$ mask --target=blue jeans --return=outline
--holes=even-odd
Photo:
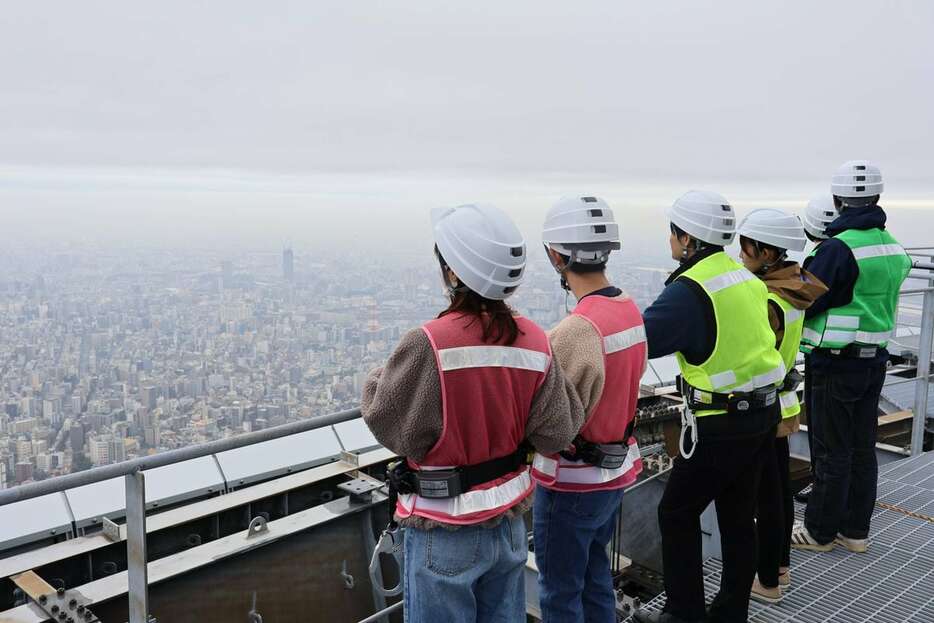
[[[879,399],[885,377],[885,366],[874,365],[858,370],[836,370],[812,373],[809,409],[809,428],[813,428],[811,452],[814,480],[805,515],[805,524],[808,531],[819,543],[830,543],[838,533],[850,538],[863,539],[868,537],[871,517],[876,500],[878,468],[875,452]]]
[[[534,493],[533,528],[536,561],[539,571],[539,589],[543,623],[616,623],[616,601],[606,548],[612,536],[623,493],[623,489],[581,493],[559,492],[539,486]]]
[[[405,564],[404,605],[406,623],[525,623],[526,613],[524,568],[528,552],[526,527],[521,517],[503,520],[498,527],[465,526],[453,531],[442,528],[427,530],[405,528]]]

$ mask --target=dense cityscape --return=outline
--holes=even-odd
[[[378,261],[352,253],[322,255],[285,248],[280,251],[225,257],[212,253],[131,250],[110,254],[83,252],[8,256],[0,280],[0,488],[7,487],[350,408],[357,404],[367,372],[385,360],[402,333],[437,314],[445,305],[437,265],[427,257],[383,257]],[[511,302],[521,312],[548,328],[565,314],[566,297],[544,258],[532,259],[526,282]],[[644,307],[662,289],[666,263],[630,265],[616,257],[610,266],[610,275]]]

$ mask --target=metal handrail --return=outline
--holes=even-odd
[[[118,477],[219,453],[329,426],[361,417],[361,411],[357,408],[289,423],[236,436],[168,451],[140,458],[95,468],[85,471],[61,476],[0,491],[0,506],[22,501]]]

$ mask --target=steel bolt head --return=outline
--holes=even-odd
[[[59,610],[59,606],[57,605],[52,605],[51,610],[52,613],[54,614],[58,612]]]

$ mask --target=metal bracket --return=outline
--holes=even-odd
[[[116,523],[105,516],[102,521],[103,535],[109,542],[121,542],[120,526]]]
[[[266,519],[262,516],[257,516],[252,519],[249,525],[246,537],[248,539],[252,538],[269,531]]]
[[[100,623],[100,619],[87,607],[93,602],[74,590],[60,589],[55,592],[41,595],[36,602],[45,614],[49,615],[52,620],[64,623]]]
[[[354,467],[359,467],[359,455],[357,454],[345,451],[341,451],[339,456],[339,460]]]
[[[382,487],[382,484],[372,479],[357,478],[337,485],[339,489],[349,494],[352,502],[366,503],[372,501],[372,493]]]
[[[16,586],[31,598],[35,603],[52,621],[64,623],[100,623],[100,620],[87,608],[92,602],[77,591],[60,588],[56,589],[32,570],[10,577]]]

